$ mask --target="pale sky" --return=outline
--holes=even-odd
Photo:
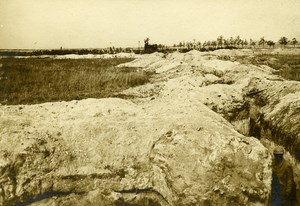
[[[122,47],[137,47],[139,40],[143,46],[143,41],[146,37],[150,37],[150,43],[165,44],[170,45],[177,44],[181,41],[198,41],[215,40],[220,34],[226,38],[240,36],[244,39],[251,38],[257,40],[263,36],[268,40],[278,41],[281,36],[285,36],[290,39],[296,37],[300,41],[300,0],[0,0],[0,49],[46,49],[63,47],[64,48],[100,48],[109,46]]]

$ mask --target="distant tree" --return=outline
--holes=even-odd
[[[234,41],[234,43],[239,49],[239,46],[241,43],[240,35],[239,37],[238,35]]]
[[[201,49],[201,45],[202,45],[200,41],[198,42],[197,43],[197,48],[200,49]]]
[[[188,43],[190,44],[190,49],[193,49],[194,47],[194,46],[193,42]]]
[[[166,46],[162,44],[158,44],[157,47],[157,48],[162,49],[166,48]]]
[[[245,44],[244,41],[245,40],[241,40],[240,43],[242,46],[243,49]]]
[[[224,42],[225,47],[228,47],[230,43],[229,44],[229,40],[225,39],[223,40]]]
[[[211,45],[211,41],[207,41],[207,46],[210,47]]]
[[[269,46],[274,48],[275,44],[276,43],[270,40],[265,42],[267,43],[266,44]]]
[[[212,47],[216,48],[217,44],[217,41],[212,41],[211,44]]]
[[[182,48],[183,46],[182,42],[179,42],[179,47]]]
[[[222,49],[223,45],[223,39],[224,39],[222,35],[221,35],[217,38],[217,42],[218,46],[220,46]]]
[[[264,49],[265,41],[264,37],[261,37],[260,41],[258,43],[259,45],[263,45],[263,47]]]
[[[253,41],[253,39],[251,37],[249,40],[249,44],[250,46]]]
[[[249,44],[246,38],[244,41],[244,45],[247,46]]]
[[[255,40],[254,42],[253,40],[250,44],[250,46],[255,48],[256,44]]]
[[[234,46],[235,44],[234,38],[232,37],[230,37],[229,42],[230,46]]]
[[[193,47],[193,43],[191,42],[186,42],[187,47],[188,49],[192,49]]]
[[[193,39],[193,49],[197,48],[196,47],[196,39]]]
[[[281,37],[278,42],[280,44],[284,46],[285,47],[288,43],[288,39],[285,37]]]
[[[295,45],[299,42],[295,39],[297,38],[293,38],[291,42],[292,45],[293,43],[294,47],[295,49]]]
[[[253,39],[250,38],[249,43],[250,47],[255,46],[255,43],[253,46],[253,41],[254,43]]]

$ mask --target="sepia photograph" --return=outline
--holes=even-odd
[[[300,206],[300,0],[62,0],[0,0],[0,206]]]

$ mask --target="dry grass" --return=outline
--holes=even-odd
[[[278,74],[285,78],[285,79],[292,80],[300,81],[300,56],[298,55],[282,55],[262,54],[264,55],[259,55],[252,58],[238,57],[237,56],[238,61],[242,62],[243,63],[250,63],[256,65],[267,65],[278,71]]]
[[[149,81],[149,74],[136,68],[115,68],[116,65],[133,60],[131,59],[71,59],[57,60],[49,58],[45,59],[33,58],[22,59],[8,58],[4,58],[0,60],[1,67],[0,68],[0,104],[31,104],[54,101],[67,101],[76,99],[109,97],[114,95],[114,93],[130,87],[140,85]]]

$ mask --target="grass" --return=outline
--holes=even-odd
[[[270,67],[271,67],[279,71],[280,75],[287,79],[300,81],[300,56],[298,55],[279,55],[275,57],[279,61],[274,61],[269,63]]]
[[[86,98],[101,98],[114,96],[115,93],[131,87],[144,84],[149,81],[149,76],[146,72],[142,71],[137,68],[116,68],[116,65],[133,60],[126,58],[102,59],[67,59],[35,58],[26,58],[22,59],[12,58],[4,58],[0,60],[0,90],[0,104],[32,104],[55,101],[61,101],[78,100]]]
[[[285,78],[285,79],[292,80],[300,81],[300,55],[280,55],[264,54],[262,55],[258,55],[252,58],[238,57],[237,56],[238,60],[239,61],[243,63],[250,63],[256,65],[267,65],[274,69],[278,71],[278,74]]]

